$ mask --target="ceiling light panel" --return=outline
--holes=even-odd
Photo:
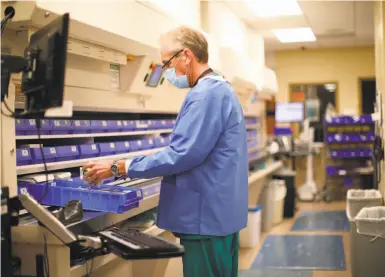
[[[264,18],[275,17],[290,16],[301,15],[302,11],[297,1],[295,0],[246,0],[247,3],[257,17]]]
[[[294,28],[292,29],[273,29],[272,31],[273,33],[281,43],[286,43],[305,42],[309,42],[316,41],[316,38],[311,28]]]

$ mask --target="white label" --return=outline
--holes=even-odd
[[[71,149],[72,152],[77,152],[76,146],[72,146]]]
[[[107,126],[107,122],[106,121],[102,121],[102,126],[105,127]]]
[[[66,125],[68,125],[68,120],[65,120],[64,123]]]
[[[137,197],[141,197],[141,191],[139,189],[137,192]]]
[[[27,188],[21,188],[20,190],[21,194],[25,194],[28,195],[29,194]]]
[[[161,143],[165,143],[165,142],[164,138],[161,138]]]
[[[30,119],[29,122],[30,125],[36,125],[36,123],[34,119]]]
[[[121,121],[117,121],[117,125],[120,126],[122,125],[122,122]]]
[[[161,122],[162,125],[165,125],[166,123],[165,119],[164,121],[163,119]]]
[[[126,126],[128,126],[128,122],[127,121],[123,121],[123,125]]]
[[[115,148],[115,144],[114,143],[110,143],[110,148],[116,149]]]
[[[55,119],[54,124],[56,127],[60,126],[60,122],[56,120]]]
[[[52,187],[56,187],[56,182],[52,182],[51,185]]]
[[[29,154],[28,150],[24,149],[20,152],[23,154],[21,155],[25,157],[29,156]]]
[[[79,127],[80,125],[80,121],[76,120],[78,121],[75,121],[75,126]]]
[[[151,138],[149,141],[149,144],[153,145],[153,140]]]
[[[92,150],[96,150],[96,145],[92,145],[91,148]]]
[[[110,88],[115,89],[120,89],[120,66],[118,65],[111,64],[110,67]]]
[[[56,149],[54,148],[50,148],[50,153],[52,154],[56,154]]]
[[[129,142],[125,142],[125,147],[129,148]]]
[[[139,139],[139,141],[137,141],[137,143],[140,147],[142,144],[142,143]]]
[[[17,123],[17,124],[21,124],[21,122],[18,118]]]

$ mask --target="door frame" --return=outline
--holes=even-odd
[[[358,81],[357,79],[358,85],[358,109],[359,114],[361,114],[363,113],[362,108],[362,91],[361,82],[364,81],[375,80],[376,82],[376,76],[374,75],[369,75],[371,76],[358,77]]]

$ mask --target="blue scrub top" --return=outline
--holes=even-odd
[[[248,204],[248,156],[245,121],[241,105],[236,95],[228,82],[218,75],[211,75],[203,78],[187,95],[177,118],[175,127],[172,133],[170,145],[163,150],[153,155],[136,157],[132,161],[128,170],[128,177],[133,178],[149,178],[163,176],[158,209],[158,226],[171,232],[185,234],[223,236],[239,231],[247,226]]]

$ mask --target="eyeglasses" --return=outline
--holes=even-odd
[[[171,62],[173,58],[174,58],[183,51],[183,50],[184,49],[180,50],[173,55],[170,59],[163,64],[162,68],[164,71],[166,66],[167,67]]]

